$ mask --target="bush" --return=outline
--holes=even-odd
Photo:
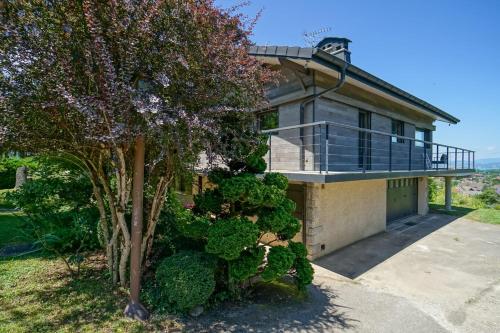
[[[438,185],[435,180],[431,177],[428,177],[428,198],[429,202],[433,202],[436,200],[438,193],[439,190]]]
[[[298,288],[302,290],[312,281],[313,270],[307,259],[307,251],[304,245],[290,241],[300,231],[301,223],[294,217],[295,203],[287,197],[288,180],[283,175],[270,173],[261,178],[256,175],[265,163],[262,158],[268,148],[264,146],[250,153],[254,156],[226,162],[230,169],[216,169],[209,172],[208,176],[214,187],[194,197],[195,205],[192,210],[182,209],[169,198],[165,211],[158,225],[159,231],[156,235],[157,242],[163,242],[169,250],[163,253],[190,250],[189,254],[177,254],[164,260],[157,269],[156,280],[157,287],[150,290],[160,290],[148,294],[152,304],[159,310],[173,308],[183,312],[194,306],[210,301],[216,302],[227,297],[237,297],[255,281],[261,279],[267,282],[279,279],[288,274],[294,277]],[[207,255],[217,259],[215,267],[202,265],[199,258]],[[276,240],[289,245],[271,247],[266,257],[265,245],[272,245]],[[197,274],[209,277],[209,281],[202,279],[198,280]],[[186,258],[195,257],[191,267]],[[265,238],[269,243],[260,242]],[[194,248],[196,255],[192,255]]]
[[[214,291],[216,286],[215,277],[216,259],[204,253],[192,251],[182,251],[167,258],[160,263],[156,272],[156,280],[158,284],[159,292],[159,297],[157,307],[162,310],[186,311],[191,309],[198,305],[206,303]]]
[[[0,209],[10,209],[15,208],[13,204],[10,200],[7,199],[7,194],[13,190],[9,190],[5,189],[4,190],[0,190]]]
[[[308,252],[306,247],[303,243],[295,242],[290,241],[288,245],[288,246],[293,253],[295,254],[296,258],[300,258],[305,259],[307,256]]]
[[[69,271],[73,274],[78,275],[80,265],[84,258],[84,253],[99,248],[98,231],[99,214],[92,201],[92,186],[89,180],[73,165],[49,159],[40,159],[38,169],[34,174],[33,178],[16,191],[12,191],[7,194],[7,200],[14,206],[23,210],[27,218],[31,237],[46,250],[55,253],[65,262]],[[73,271],[72,264],[76,266],[77,270]]]
[[[299,290],[304,291],[307,285],[311,284],[313,280],[314,270],[311,264],[307,259],[303,258],[297,258],[294,265],[295,267],[295,277],[297,286]]]
[[[255,245],[259,236],[259,230],[257,226],[245,217],[236,217],[228,219],[223,219],[219,220],[208,228],[208,240],[205,248],[208,253],[214,254],[226,260],[236,260],[244,250]]]
[[[229,271],[230,279],[236,282],[240,282],[245,280],[257,274],[259,269],[259,267],[262,263],[265,255],[265,249],[261,246],[256,246],[258,247],[248,249],[242,253],[238,259],[229,262]]]
[[[500,203],[500,195],[496,193],[495,189],[491,187],[484,190],[483,191],[483,192],[478,195],[477,196],[480,201],[486,206],[493,207],[498,204]]]
[[[284,175],[277,173],[268,173],[264,176],[263,183],[270,186],[275,186],[280,189],[285,191],[288,187],[288,179]]]
[[[295,254],[288,248],[281,246],[276,246],[271,248],[267,257],[267,264],[264,270],[261,275],[264,281],[271,281],[276,279],[284,275],[291,269],[295,259]]]

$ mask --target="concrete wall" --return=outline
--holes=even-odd
[[[300,170],[301,152],[300,129],[292,129],[290,130],[282,131],[271,137],[271,162],[272,160],[271,166],[272,170],[287,170],[296,171]],[[289,104],[282,105],[278,108],[279,116],[279,127],[285,127],[300,124],[300,109],[298,103],[291,103]],[[269,165],[268,153],[265,158]]]
[[[302,170],[309,171],[317,170],[319,159],[315,159],[315,155],[319,157],[319,151],[315,150],[315,145],[318,141],[319,135],[318,129],[309,128],[284,130],[272,136],[271,164],[272,170],[281,170],[298,171]],[[283,127],[297,125],[301,123],[300,101],[299,101],[278,106],[279,116],[279,127]],[[312,113],[313,106],[310,104],[306,106],[303,117],[303,122],[308,123],[313,122]],[[270,155],[266,154],[265,158],[267,163]]]
[[[306,196],[306,225],[307,229],[306,240],[311,260],[317,258],[357,241],[385,230],[386,224],[386,215],[387,179],[376,180],[343,182],[320,185],[321,184],[308,184]]]
[[[418,215],[424,215],[428,214],[429,210],[428,193],[428,177],[419,177],[418,180],[418,193],[417,197],[418,203],[417,211]]]

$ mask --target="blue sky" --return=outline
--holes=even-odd
[[[253,16],[262,8],[262,15],[256,26],[252,39],[259,45],[289,45],[306,46],[303,36],[304,31],[312,31],[325,27],[332,28],[328,35],[342,36],[351,39],[352,63],[461,119],[459,125],[449,125],[438,121],[434,138],[435,142],[477,150],[477,158],[487,158],[500,157],[500,0],[464,0],[414,1],[391,0],[367,1],[351,0],[347,1],[329,0],[254,0],[242,12]],[[233,0],[217,0],[218,4],[225,7],[242,2]]]

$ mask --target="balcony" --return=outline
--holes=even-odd
[[[470,174],[474,171],[475,163],[475,152],[470,150],[388,133],[375,130],[361,128],[343,124],[322,121],[307,124],[284,127],[262,131],[268,138],[269,151],[266,156],[268,171],[285,173],[291,180],[318,182],[329,182],[350,180],[428,176],[462,176]]]

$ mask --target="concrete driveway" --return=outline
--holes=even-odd
[[[185,331],[208,332],[419,332],[500,332],[500,226],[484,224],[450,216],[432,214],[425,217],[413,218],[390,226],[388,231],[357,243],[316,261],[315,266],[316,274],[307,299],[301,300],[291,297],[289,292],[280,293],[275,290],[260,289],[250,302],[241,304],[230,304],[219,310],[207,313],[197,319],[186,322]]]
[[[344,315],[353,321],[346,331],[363,332],[500,332],[500,226],[485,224],[449,216],[432,214],[425,217],[413,218],[388,227],[388,232],[367,239],[317,261],[315,284],[334,290],[337,297],[336,302],[348,307]]]

